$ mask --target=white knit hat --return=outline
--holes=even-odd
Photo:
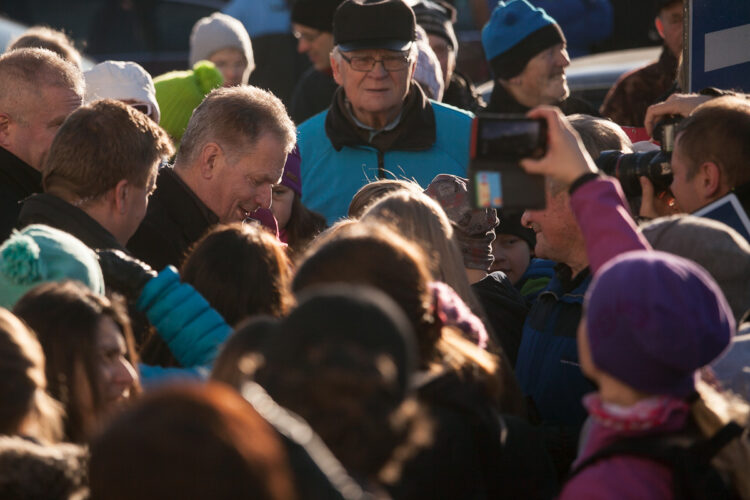
[[[143,103],[149,104],[152,109],[151,117],[158,123],[160,119],[160,110],[156,99],[154,83],[149,73],[137,63],[128,61],[116,61],[108,60],[96,65],[84,73],[86,86],[85,99],[86,103],[99,99],[108,98],[119,100],[131,99]]]
[[[191,67],[199,61],[208,59],[214,52],[226,48],[236,48],[241,50],[247,59],[250,72],[255,68],[253,53],[249,35],[243,24],[238,20],[226,14],[217,12],[208,17],[205,17],[197,21],[192,30],[190,38],[190,48],[189,63]]]
[[[444,89],[444,80],[441,67],[436,55],[429,44],[429,40],[424,30],[421,26],[417,26],[417,41],[418,55],[416,67],[413,79],[417,81],[424,90],[428,91],[428,97],[438,102],[442,100]]]

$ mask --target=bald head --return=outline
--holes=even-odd
[[[0,146],[12,153],[29,165],[40,170],[48,149],[57,130],[68,115],[82,104],[84,89],[83,75],[78,68],[47,49],[31,48],[14,50],[0,56]]]

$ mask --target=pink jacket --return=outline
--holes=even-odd
[[[595,274],[608,260],[622,253],[634,250],[648,250],[652,248],[635,224],[628,210],[623,193],[618,181],[611,178],[600,178],[585,183],[571,194],[570,203],[584,238],[591,272]]]

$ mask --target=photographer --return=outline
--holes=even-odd
[[[750,167],[746,164],[750,156],[750,102],[740,96],[727,95],[715,98],[704,95],[676,95],[667,101],[649,108],[645,124],[650,131],[665,114],[676,114],[688,117],[677,126],[671,165],[674,178],[670,187],[680,211],[690,213],[694,212],[725,196],[736,195],[746,214],[750,213]],[[665,214],[657,209],[650,216]],[[646,189],[644,189],[644,204],[646,200]],[[642,209],[641,215],[646,215]]]

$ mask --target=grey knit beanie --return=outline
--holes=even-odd
[[[750,244],[736,231],[723,223],[710,219],[688,215],[677,215],[657,219],[641,227],[644,235],[655,249],[671,253],[692,260],[705,268],[719,285],[728,301],[737,322],[750,307]]]
[[[238,20],[226,14],[217,12],[208,17],[205,17],[197,21],[192,30],[190,38],[190,48],[189,63],[192,68],[198,61],[207,59],[216,51],[227,48],[238,48],[243,52],[247,60],[251,73],[255,66],[253,52],[249,35],[243,24]]]

